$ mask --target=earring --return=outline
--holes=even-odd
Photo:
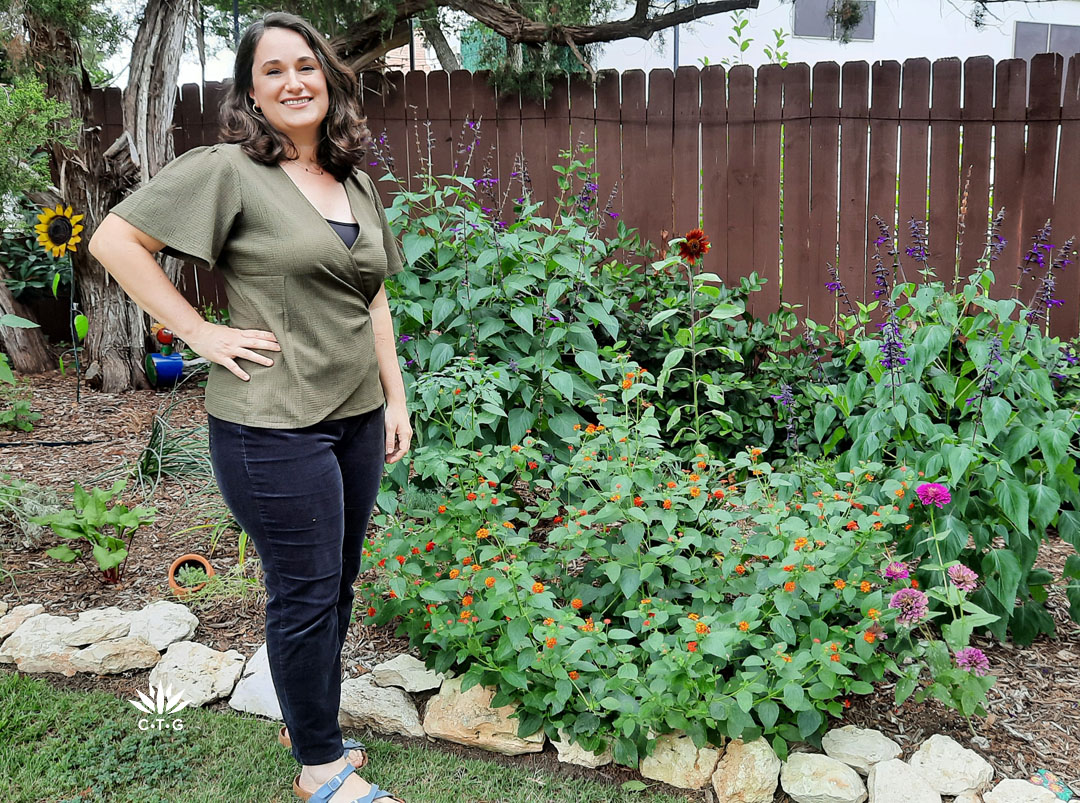
[[[262,110],[253,100],[252,107],[252,111],[257,115],[262,115]]]

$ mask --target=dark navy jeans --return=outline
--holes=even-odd
[[[210,452],[218,484],[228,507],[252,541],[261,560],[268,594],[265,629],[269,665],[278,700],[292,743],[292,755],[304,765],[326,764],[341,758],[344,752],[338,719],[341,681],[341,652],[348,630],[354,597],[353,584],[360,570],[362,547],[385,464],[384,406],[367,413],[297,429],[276,429],[246,426],[209,417]]]

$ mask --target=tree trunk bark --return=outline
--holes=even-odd
[[[151,0],[142,18],[133,48],[129,82],[124,99],[125,142],[102,143],[99,128],[87,125],[80,131],[74,151],[56,145],[52,153],[54,176],[64,201],[86,215],[84,244],[112,206],[171,159],[174,155],[171,129],[183,36],[193,8],[192,0]],[[102,266],[82,247],[71,254],[76,285],[89,321],[89,330],[84,344],[89,373],[100,381],[102,391],[113,392],[149,386],[141,365],[147,338],[146,316],[110,278]],[[87,121],[95,119],[89,100],[90,84],[76,45],[67,33],[26,14],[31,57],[43,65],[58,65],[44,73],[50,96],[69,103],[75,116]],[[174,281],[179,272],[179,262],[165,268]]]
[[[46,340],[40,328],[26,328],[0,327],[0,349],[6,353],[14,370],[21,373],[39,374],[52,369],[56,365],[48,350]],[[15,299],[5,281],[7,277],[3,265],[0,265],[0,315],[10,313],[33,321],[33,317],[24,306]]]
[[[461,69],[460,61],[451,48],[443,33],[436,11],[436,15],[420,17],[420,23],[425,37],[433,46],[442,69],[448,72]]]

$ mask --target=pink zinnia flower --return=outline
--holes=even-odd
[[[921,502],[927,506],[932,504],[940,508],[951,501],[951,495],[949,491],[945,486],[938,483],[925,483],[917,487],[916,492]]]
[[[896,592],[890,600],[889,607],[900,611],[897,617],[897,622],[902,625],[913,625],[923,620],[928,614],[928,597],[922,592],[913,588],[903,588]]]
[[[968,592],[975,590],[978,578],[978,574],[966,566],[958,564],[948,568],[948,575],[956,587],[963,591]]]
[[[906,579],[909,577],[909,569],[906,563],[900,562],[891,562],[886,569],[884,575],[887,580]]]
[[[979,676],[985,676],[989,670],[989,662],[987,657],[980,649],[972,647],[968,647],[958,651],[955,655],[955,659],[958,667],[968,670]]]

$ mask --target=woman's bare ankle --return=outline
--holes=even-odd
[[[314,783],[320,786],[344,770],[347,765],[344,756],[334,761],[326,764],[314,765],[304,765],[301,773],[302,781],[306,780]]]

